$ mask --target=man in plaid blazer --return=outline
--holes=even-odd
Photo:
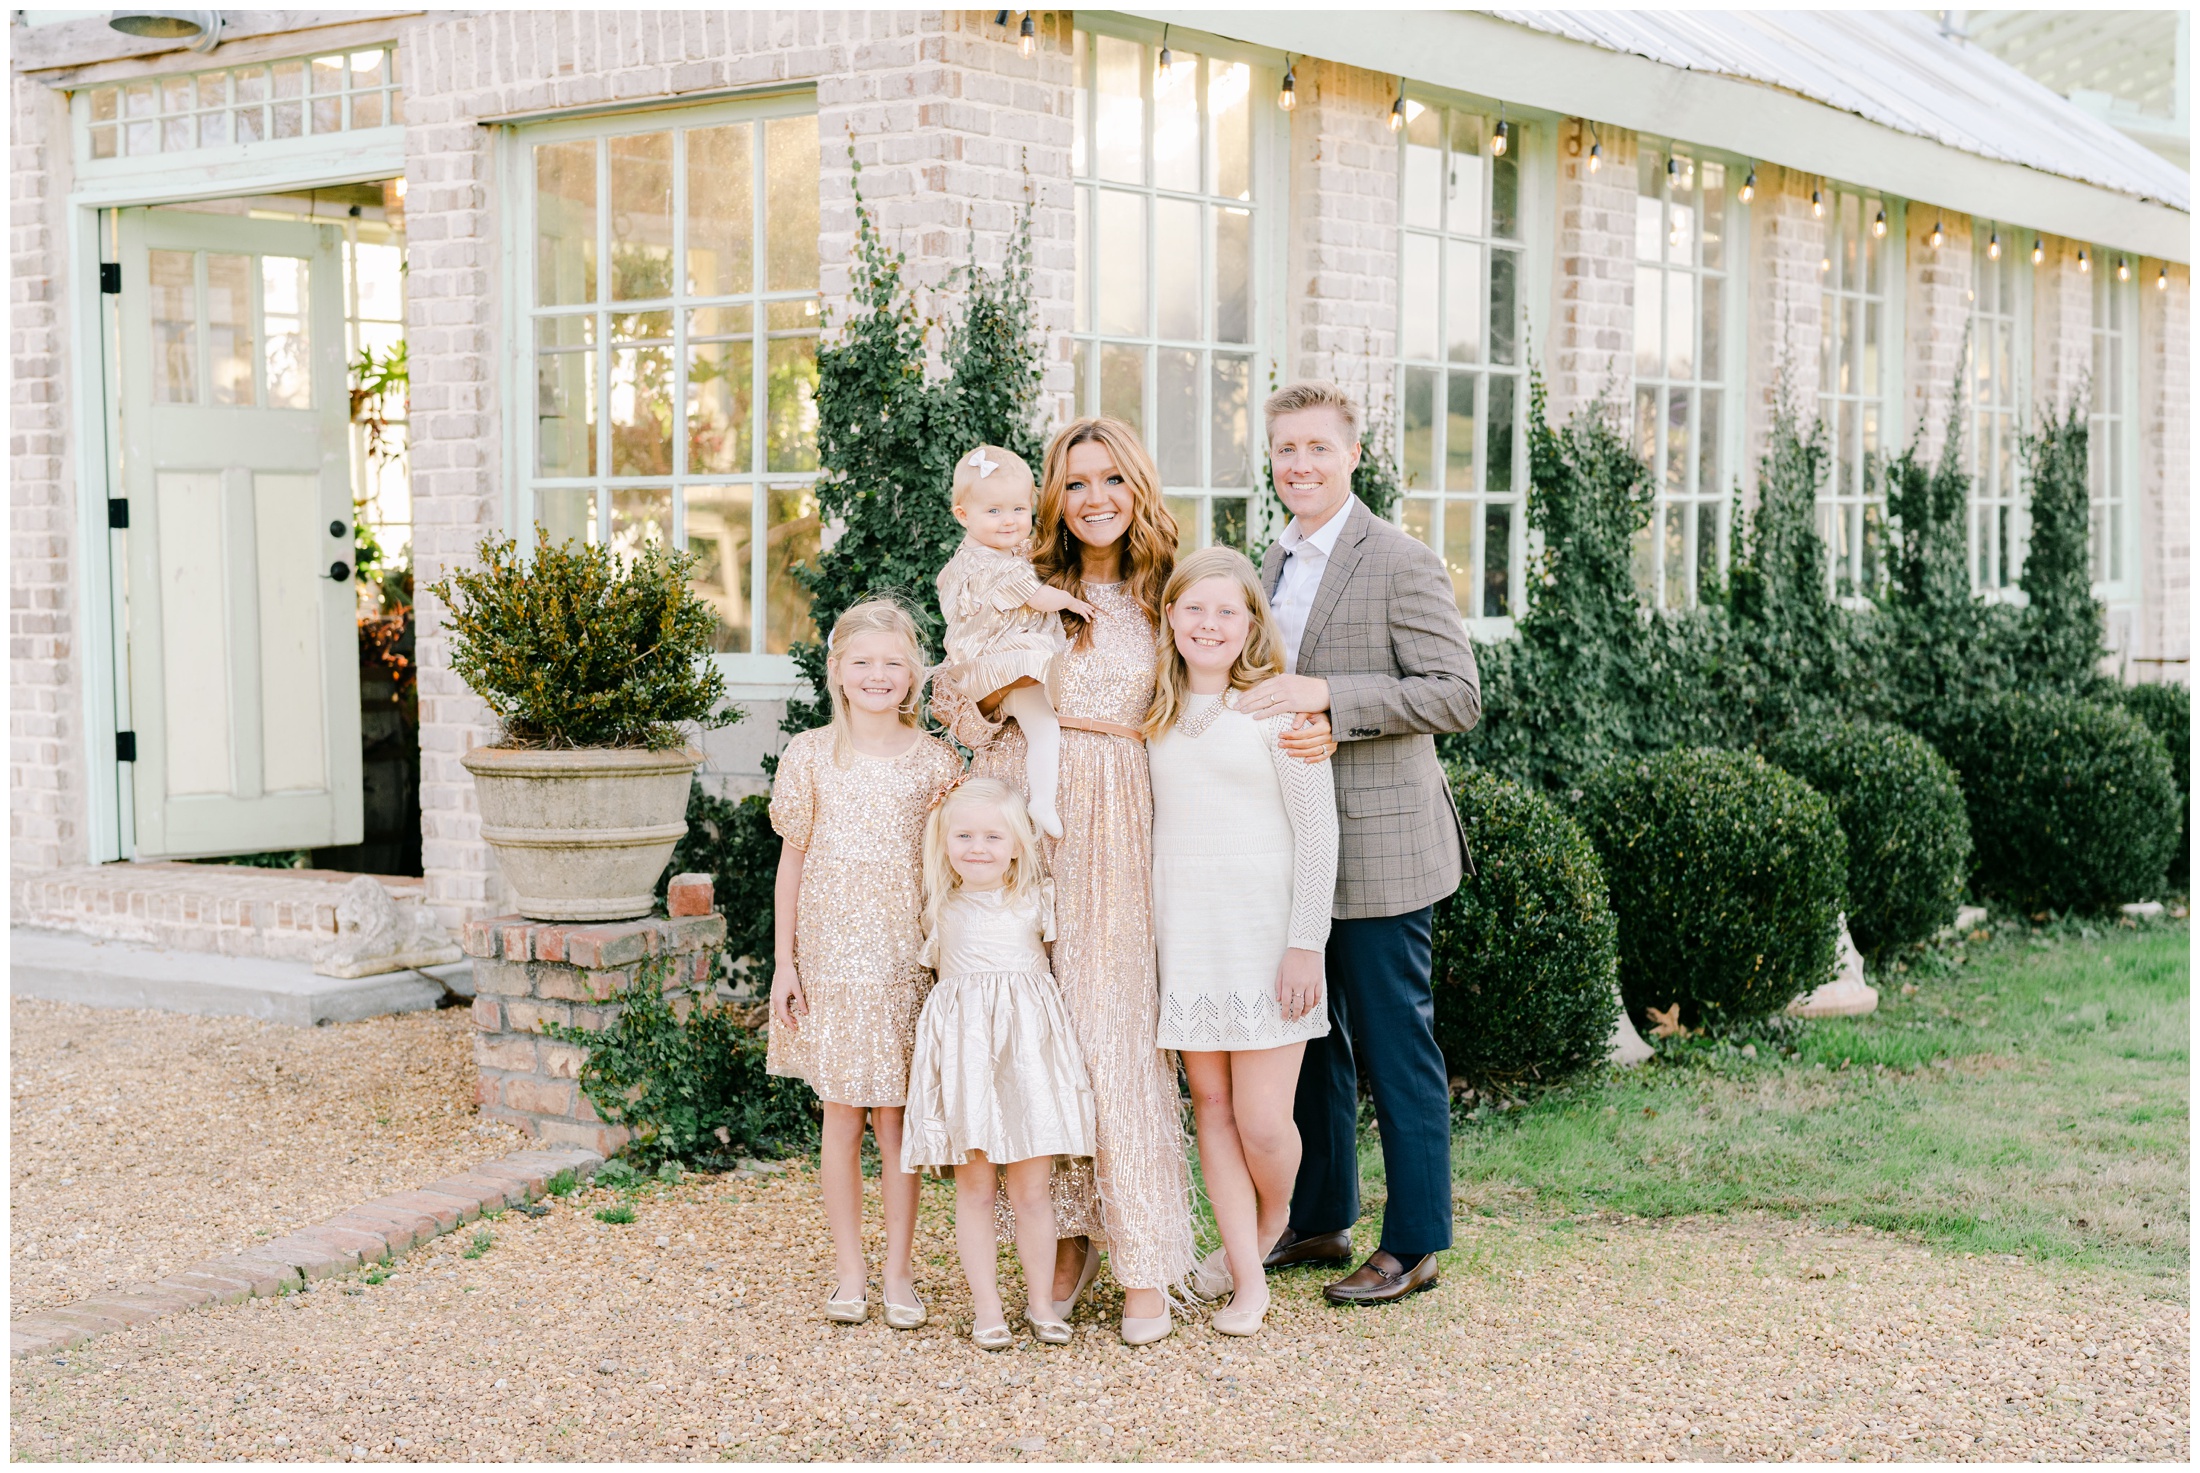
[[[1356,1142],[1358,1054],[1372,1086],[1389,1190],[1379,1247],[1359,1269],[1324,1290],[1333,1302],[1394,1301],[1435,1284],[1436,1254],[1452,1244],[1448,1074],[1433,1036],[1432,907],[1458,887],[1468,859],[1463,832],[1435,747],[1434,734],[1469,730],[1481,715],[1478,672],[1449,576],[1434,552],[1353,498],[1349,485],[1360,455],[1358,406],[1333,383],[1299,383],[1281,389],[1265,405],[1276,491],[1295,517],[1263,563],[1263,579],[1284,637],[1287,672],[1248,691],[1243,708],[1255,718],[1280,711],[1327,712],[1338,744],[1334,772],[1340,822],[1338,881],[1325,965],[1331,1032],[1307,1044],[1293,1112],[1304,1142],[1287,1231],[1267,1256],[1268,1266],[1350,1262],[1350,1230],[1360,1215]]]

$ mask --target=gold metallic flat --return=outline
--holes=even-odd
[[[883,1320],[891,1328],[897,1330],[913,1330],[925,1326],[929,1313],[921,1301],[913,1305],[897,1305],[889,1299],[883,1302]]]
[[[851,1324],[860,1324],[868,1318],[869,1308],[867,1297],[850,1300],[838,1300],[829,1298],[825,1302],[824,1314],[826,1319],[833,1322]]]
[[[1046,1320],[1035,1317],[1027,1310],[1024,1317],[1031,1326],[1035,1337],[1044,1344],[1063,1345],[1070,1343],[1073,1333],[1069,1324],[1061,1320]]]
[[[1007,1324],[989,1328],[973,1328],[971,1338],[974,1345],[985,1351],[1000,1351],[1010,1348],[1013,1343],[1013,1334]]]

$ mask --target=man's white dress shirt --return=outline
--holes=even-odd
[[[1305,535],[1296,516],[1277,539],[1285,555],[1272,605],[1283,635],[1287,672],[1297,673],[1300,643],[1329,560],[1357,498],[1351,496],[1315,533]]]

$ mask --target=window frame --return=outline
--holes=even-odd
[[[1721,394],[1722,410],[1718,440],[1722,488],[1709,494],[1700,485],[1676,499],[1666,490],[1660,465],[1670,409],[1658,412],[1650,462],[1653,497],[1652,517],[1644,531],[1649,553],[1649,588],[1642,586],[1640,563],[1636,565],[1636,591],[1650,609],[1676,612],[1696,607],[1705,572],[1700,567],[1701,533],[1685,541],[1685,561],[1693,577],[1685,600],[1677,603],[1666,598],[1662,533],[1668,508],[1679,503],[1714,507],[1717,521],[1714,537],[1718,561],[1717,577],[1723,582],[1731,570],[1735,514],[1741,503],[1748,400],[1748,290],[1752,247],[1752,205],[1740,198],[1740,187],[1753,166],[1745,157],[1663,136],[1638,134],[1634,159],[1624,166],[1637,174],[1631,197],[1640,201],[1641,152],[1648,148],[1667,161],[1677,156],[1697,164],[1716,163],[1724,170],[1726,219],[1722,265],[1714,269],[1701,265],[1701,228],[1696,229],[1696,259],[1686,268],[1698,285],[1693,295],[1700,370],[1704,297],[1700,284],[1716,269],[1720,283],[1719,378],[1693,377],[1685,385],[1693,394],[1712,386]],[[1627,433],[1630,445],[1640,454],[1640,398],[1644,383],[1637,369],[1632,311],[1629,326]],[[1662,262],[1647,263],[1637,254],[1631,229],[1627,261],[1631,276],[1647,264],[1667,278],[1675,268]],[[1663,373],[1649,380],[1654,390],[1669,393],[1675,383]],[[1701,398],[1691,410],[1691,433],[1701,435]],[[1662,206],[1670,207],[1670,185],[1661,193]]]
[[[2027,601],[2020,585],[2029,543],[2029,487],[2022,449],[2022,436],[2031,428],[2038,270],[2022,257],[2024,232],[2015,227],[2003,232],[1998,221],[1972,220],[1972,255],[1961,377],[1964,470],[1969,480],[1965,509],[1967,575],[1973,595],[1985,601],[2022,605]],[[2007,323],[2012,344],[2007,397],[1990,407],[1981,405],[1976,390],[1976,359],[1982,320]],[[1990,499],[1982,493],[1981,429],[1985,415],[2008,414],[2010,486]],[[2011,520],[2008,546],[2013,550],[2012,567],[1996,556],[1999,583],[1987,585],[1980,576],[1981,522],[1995,510],[2005,508]],[[2015,303],[1990,314],[1982,312],[1980,291],[1987,266],[2005,270],[2014,287]],[[1987,258],[1989,240],[1997,233],[2009,236],[1998,262]]]
[[[1901,424],[1908,270],[1907,201],[1866,186],[1828,179],[1818,186],[1832,201],[1820,271],[1820,377],[1812,408],[1828,435],[1827,479],[1817,493],[1817,530],[1825,549],[1828,594],[1845,607],[1864,611],[1876,607],[1875,596],[1889,584],[1892,540],[1884,466],[1903,438]],[[1878,394],[1844,394],[1829,387],[1824,370],[1824,345],[1830,329],[1822,311],[1826,296],[1880,306],[1880,384]],[[1828,287],[1824,274],[1831,271],[1842,194],[1858,196],[1860,229],[1870,229],[1862,215],[1875,204],[1887,214],[1887,231],[1880,239],[1880,293]],[[1879,415],[1877,462],[1866,447],[1857,466],[1861,490],[1843,490],[1834,484],[1840,469],[1837,414],[1828,415],[1842,400],[1862,407],[1876,398]],[[1861,537],[1844,570],[1832,518],[1851,504],[1860,508],[1858,531],[1866,525],[1863,513],[1877,506],[1881,541],[1876,577],[1861,579]],[[1850,579],[1849,592],[1841,589],[1844,575]]]
[[[2141,309],[2142,272],[2137,256],[2118,256],[2131,262],[2131,280],[2119,282],[2104,261],[2097,267],[2092,306],[2089,364],[2100,363],[2100,339],[2108,337],[2117,356],[2123,391],[2122,403],[2113,411],[2101,410],[2098,372],[2092,381],[2088,406],[2089,462],[2093,459],[2106,430],[2115,433],[2119,455],[2117,485],[2111,489],[2093,481],[2089,464],[2089,529],[2093,512],[2117,505],[2123,510],[2123,535],[2111,549],[2110,576],[2093,579],[2094,595],[2105,604],[2123,609],[2139,602],[2138,554],[2140,430],[2136,409],[2140,351],[2138,326]],[[2123,323],[2113,331],[2103,326],[2103,308],[2110,299],[2120,299]],[[2096,554],[2089,531],[2089,558]]]
[[[1284,53],[1182,26],[1154,23],[1116,13],[1078,12],[1072,32],[1133,42],[1146,48],[1141,98],[1145,179],[1137,183],[1102,178],[1072,146],[1066,178],[1072,192],[1073,249],[1071,323],[1067,334],[1073,383],[1083,381],[1087,396],[1068,395],[1072,417],[1101,413],[1102,376],[1095,365],[1079,373],[1079,359],[1110,342],[1138,345],[1145,355],[1143,391],[1148,420],[1141,437],[1159,466],[1159,352],[1168,347],[1201,354],[1200,406],[1201,452],[1206,481],[1195,487],[1164,481],[1163,492],[1180,514],[1187,498],[1195,503],[1196,524],[1179,532],[1185,549],[1211,545],[1216,501],[1232,499],[1238,488],[1213,485],[1213,353],[1243,351],[1251,357],[1247,408],[1248,482],[1244,492],[1246,538],[1255,555],[1283,523],[1262,479],[1266,458],[1265,426],[1259,407],[1285,365],[1290,214],[1289,119],[1273,103],[1284,69]],[[1155,123],[1154,60],[1165,34],[1170,50],[1249,66],[1249,174],[1249,343],[1222,343],[1215,337],[1214,232],[1203,221],[1201,283],[1202,339],[1170,339],[1159,335],[1158,229],[1149,213],[1145,277],[1151,334],[1109,334],[1098,326],[1098,272],[1085,273],[1099,226],[1096,208],[1087,219],[1076,204],[1089,191],[1096,201],[1103,188],[1134,192],[1151,203],[1158,199],[1197,199],[1205,210],[1225,205],[1225,198],[1206,190],[1167,189],[1152,178],[1151,145]],[[1097,53],[1089,47],[1083,61],[1092,76],[1074,75],[1069,86],[1072,109],[1088,97],[1097,112]],[[1073,138],[1097,150],[1097,119],[1073,118]],[[1201,150],[1203,172],[1208,144],[1203,110]],[[1089,302],[1077,301],[1081,289],[1092,293]]]
[[[581,477],[540,476],[535,472],[535,325],[538,315],[577,315],[578,303],[544,311],[535,302],[537,244],[532,151],[536,146],[817,115],[816,90],[803,86],[743,97],[583,113],[507,124],[500,129],[499,153],[504,221],[500,253],[507,285],[503,397],[506,459],[505,518],[514,535],[531,545],[538,509],[538,483],[595,485],[597,514],[622,483],[642,491],[665,489],[670,497],[670,542],[675,548],[687,546],[686,487],[744,485],[752,489],[750,561],[751,650],[713,653],[735,696],[744,699],[784,699],[806,690],[791,655],[756,649],[770,592],[769,491],[799,482],[814,487],[820,470],[692,473],[685,469],[686,443],[679,428],[685,421],[689,365],[680,313],[696,310],[684,289],[665,299],[611,300],[608,295],[609,259],[601,248],[611,225],[598,174],[598,314],[667,310],[673,321],[671,401],[675,411],[671,470],[662,475],[620,477],[608,471],[613,343],[594,342],[592,380],[604,417],[598,432],[606,447],[596,469]],[[768,256],[759,241],[750,291],[693,298],[764,303],[810,297],[818,302],[819,343],[823,325],[822,252],[818,288],[774,292],[761,284]],[[769,354],[751,352],[752,416],[768,416],[769,405],[761,382]],[[674,204],[675,242],[685,231],[684,209]],[[675,201],[685,197],[675,146]],[[745,335],[751,343],[769,338],[768,324]],[[676,288],[685,268],[674,245]]]

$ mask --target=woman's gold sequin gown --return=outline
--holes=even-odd
[[[1060,1236],[1105,1236],[1113,1274],[1124,1287],[1165,1287],[1185,1279],[1197,1261],[1190,1211],[1189,1173],[1173,1057],[1156,1047],[1159,999],[1150,903],[1152,798],[1145,746],[1133,739],[1063,727],[1058,806],[1065,837],[1044,842],[1058,906],[1053,966],[1091,1081],[1096,1103],[1097,1147],[1094,1159],[1057,1164],[1053,1192]],[[1090,642],[1059,657],[1057,710],[1063,717],[1101,720],[1135,728],[1142,722],[1153,693],[1157,634],[1141,607],[1116,586],[1087,584],[1082,595],[1097,611]],[[1025,747],[1020,727],[988,723],[960,693],[935,683],[934,712],[976,756],[972,773],[1025,786]]]

